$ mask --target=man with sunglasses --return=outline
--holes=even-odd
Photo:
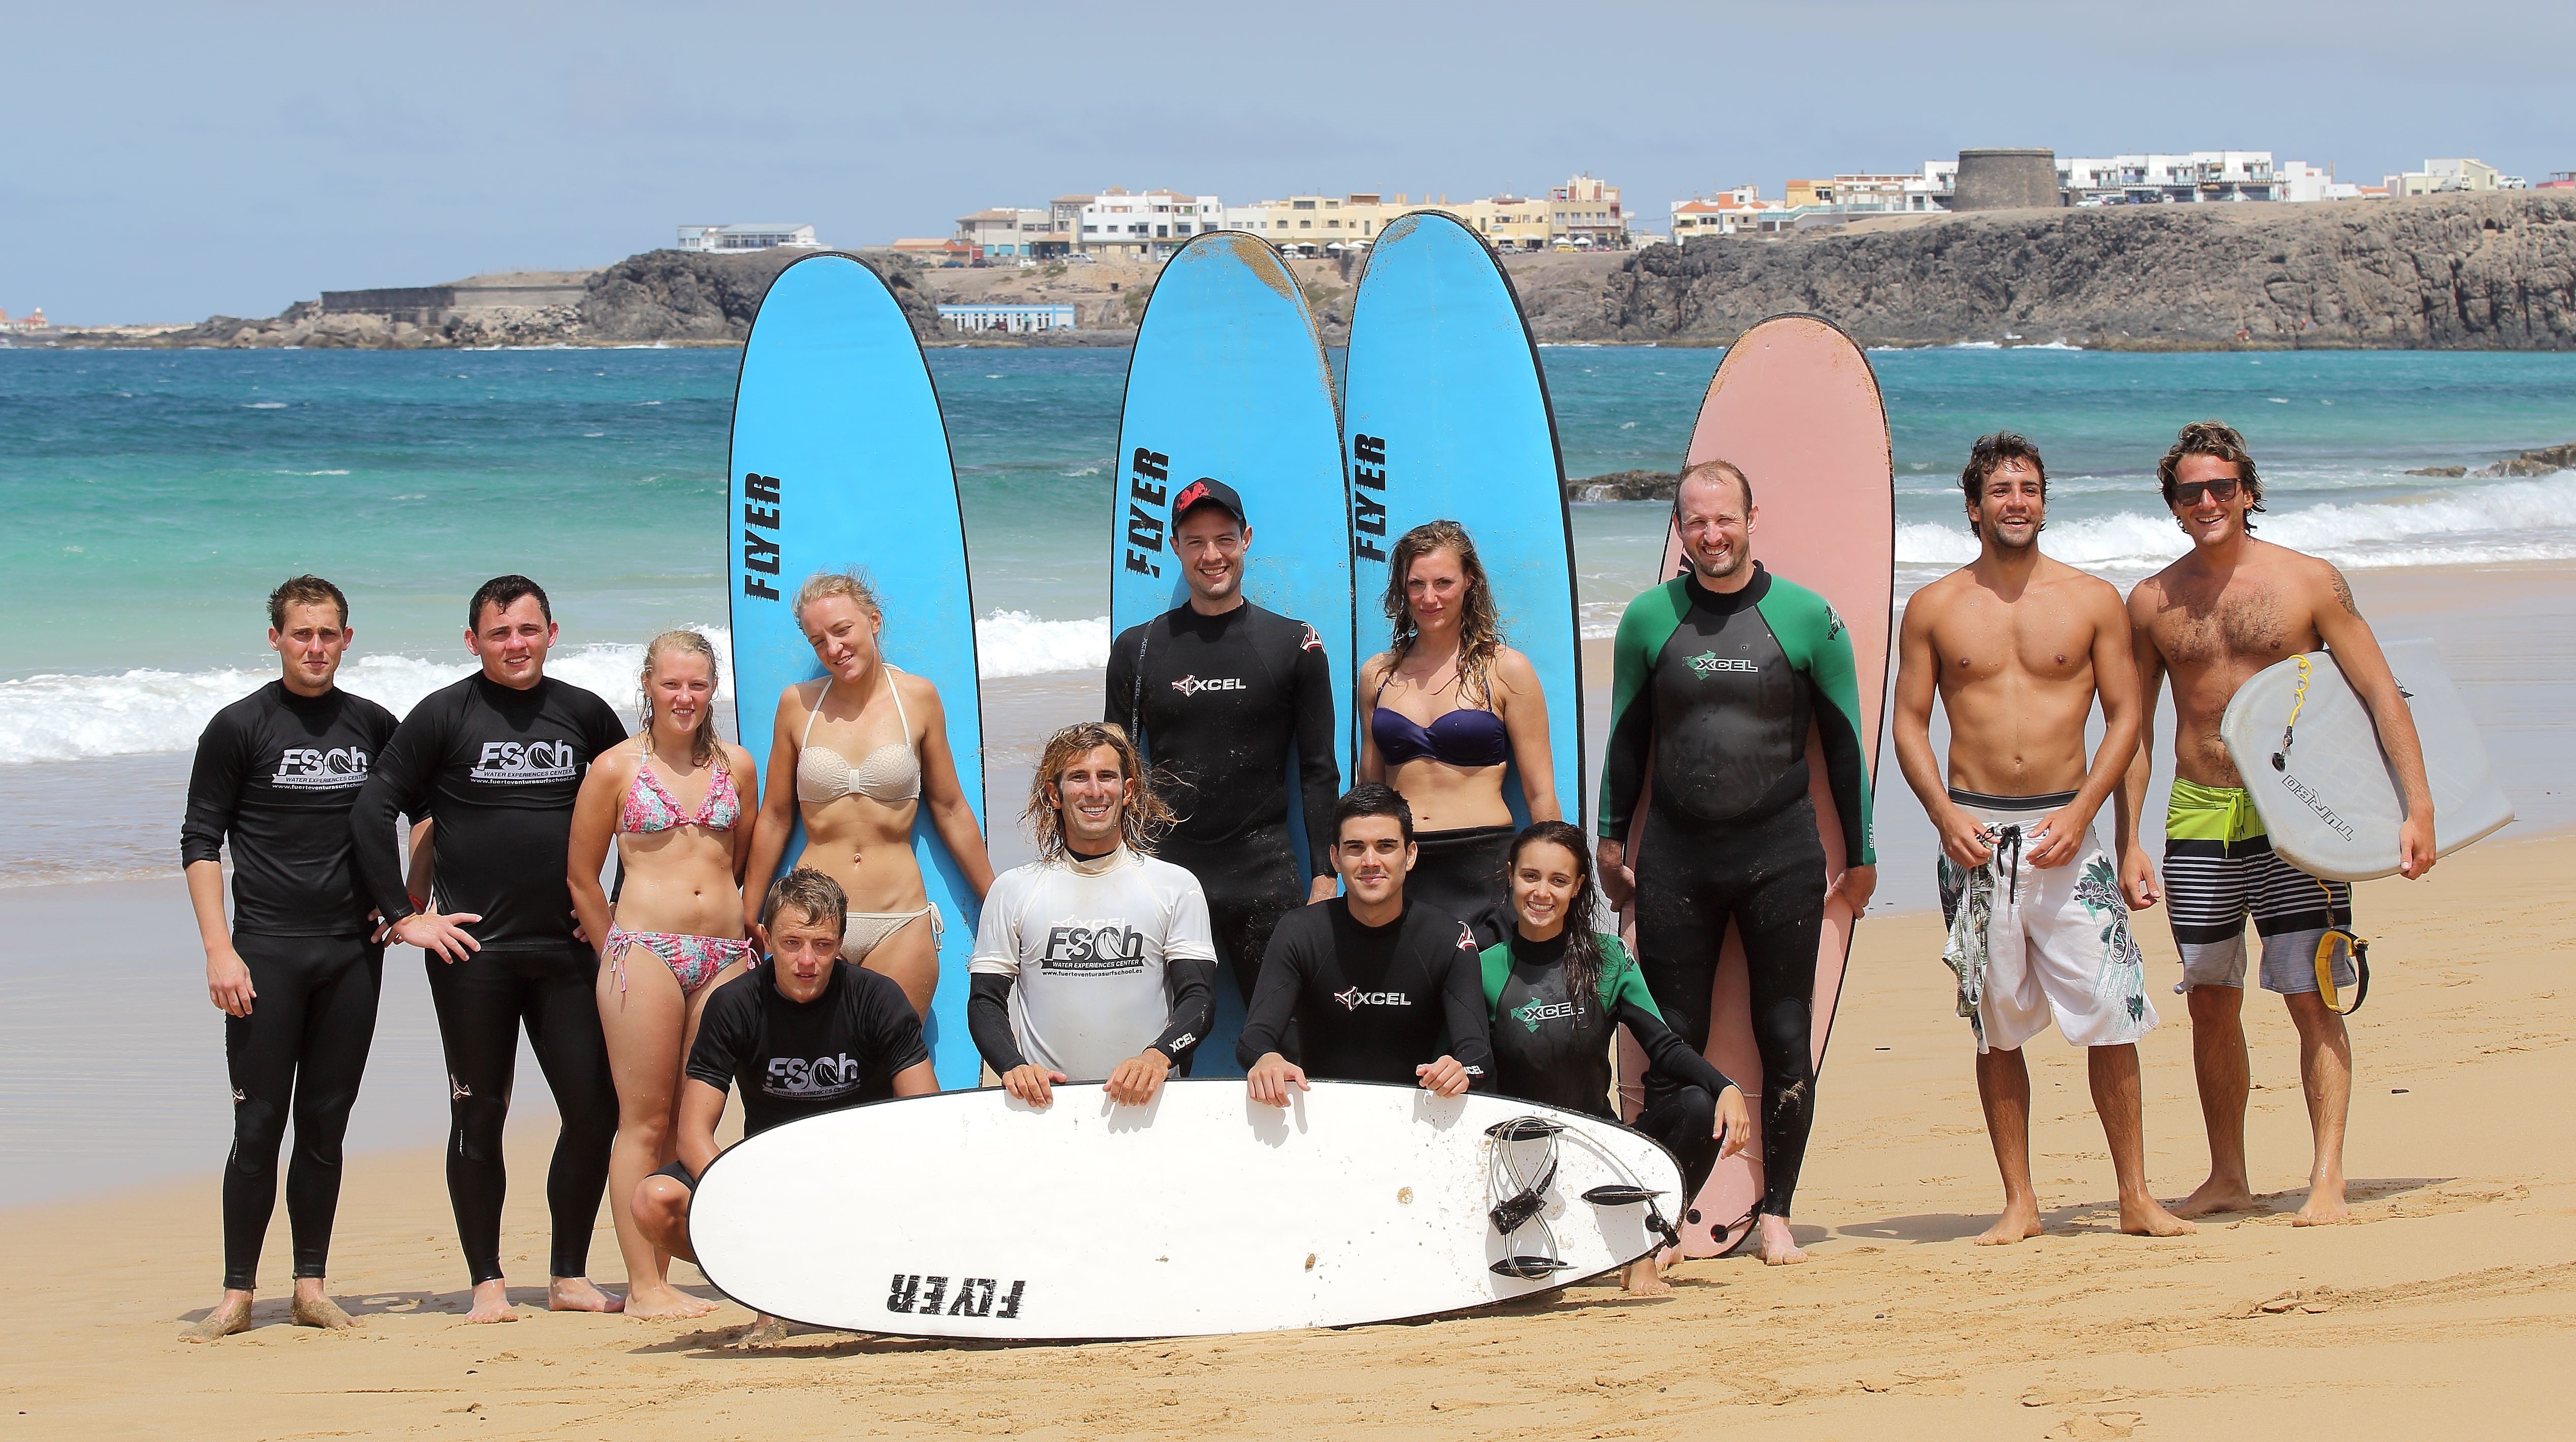
[[[2402,875],[2420,878],[2434,863],[2433,813],[2420,742],[2404,698],[2342,575],[2327,562],[2254,538],[2251,515],[2262,510],[2262,484],[2240,433],[2220,422],[2186,425],[2158,467],[2164,497],[2192,551],[2134,588],[2128,606],[2141,685],[2142,738],[2119,790],[2118,825],[2122,883],[2133,907],[2166,900],[2192,1020],[2195,1070],[2213,1164],[2208,1179],[2174,1211],[2185,1218],[2254,1208],[2243,1137],[2250,1072],[2241,1019],[2246,963],[2243,928],[2249,913],[2261,941],[2260,984],[2283,997],[2296,1030],[2314,1143],[2309,1196],[2295,1220],[2308,1226],[2345,1220],[2343,1145],[2351,1086],[2350,1040],[2341,1017],[2319,994],[2316,957],[2328,929],[2351,924],[2351,888],[2300,873],[2274,853],[2218,728],[2236,688],[2258,672],[2292,656],[2327,648],[2370,711],[2406,802],[2398,839]],[[2169,674],[2174,684],[2176,776],[2167,812],[2163,890],[2140,839],[2157,694]]]

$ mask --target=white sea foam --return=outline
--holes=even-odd
[[[216,711],[274,678],[271,668],[222,668],[190,672],[140,668],[110,675],[47,674],[0,682],[0,766],[188,750]],[[1110,636],[1108,619],[1044,620],[1024,611],[996,611],[976,624],[981,676],[996,679],[1100,668],[1106,665]],[[403,715],[426,694],[471,673],[471,657],[364,655],[344,667],[340,684]],[[548,659],[548,674],[599,693],[632,725],[636,713],[641,644],[598,644],[561,650]],[[730,636],[722,627],[699,626],[718,649],[720,661],[729,660]]]

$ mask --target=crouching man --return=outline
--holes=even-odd
[[[839,958],[848,905],[842,887],[821,872],[799,868],[772,884],[761,915],[774,954],[718,989],[707,1003],[689,1058],[675,1128],[678,1160],[641,1182],[631,1204],[638,1227],[656,1246],[694,1263],[688,1215],[695,1182],[720,1151],[714,1136],[731,1086],[740,1086],[747,1139],[780,1124],[872,1101],[929,1094],[938,1090],[919,1020],[900,987],[886,976]],[[784,1325],[764,1316],[744,1340],[773,1341],[784,1334]]]

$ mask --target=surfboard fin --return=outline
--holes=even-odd
[[[1537,1116],[1522,1116],[1494,1124],[1486,1129],[1486,1135],[1505,1141],[1532,1141],[1557,1135],[1564,1130],[1562,1125]]]
[[[1619,1206],[1651,1201],[1660,1196],[1660,1192],[1634,1185],[1620,1184],[1604,1184],[1588,1190],[1582,1194],[1584,1200],[1600,1206]]]
[[[1525,1280],[1537,1280],[1546,1278],[1559,1271],[1570,1269],[1573,1264],[1555,1258],[1535,1255],[1514,1255],[1492,1262],[1490,1270],[1499,1275]]]

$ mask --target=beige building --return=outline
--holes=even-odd
[[[1629,242],[1629,230],[1618,187],[1585,174],[1577,174],[1565,184],[1552,189],[1548,201],[1552,244],[1569,244],[1577,248],[1625,248]]]
[[[1401,193],[1390,200],[1379,193],[1347,193],[1337,196],[1316,193],[1225,207],[1224,228],[1254,233],[1285,253],[1318,257],[1347,250],[1356,242],[1373,242],[1388,221],[1412,208]]]
[[[1045,209],[996,207],[958,218],[956,239],[966,246],[973,260],[1012,259],[1039,255],[1038,246],[1052,236],[1050,213]]]
[[[2497,168],[2472,158],[2428,159],[2421,170],[2385,177],[2387,194],[2398,197],[2456,191],[2490,191],[2502,188],[2522,188],[2517,178],[2503,176]]]
[[[1473,201],[1449,209],[1481,234],[1496,249],[1531,251],[1547,249],[1553,234],[1552,205],[1551,200],[1505,195]]]
[[[1670,206],[1671,238],[1677,243],[1704,236],[1730,235],[1760,230],[1765,216],[1774,216],[1789,207],[1760,199],[1757,185],[1745,184],[1709,197],[1696,197]]]

